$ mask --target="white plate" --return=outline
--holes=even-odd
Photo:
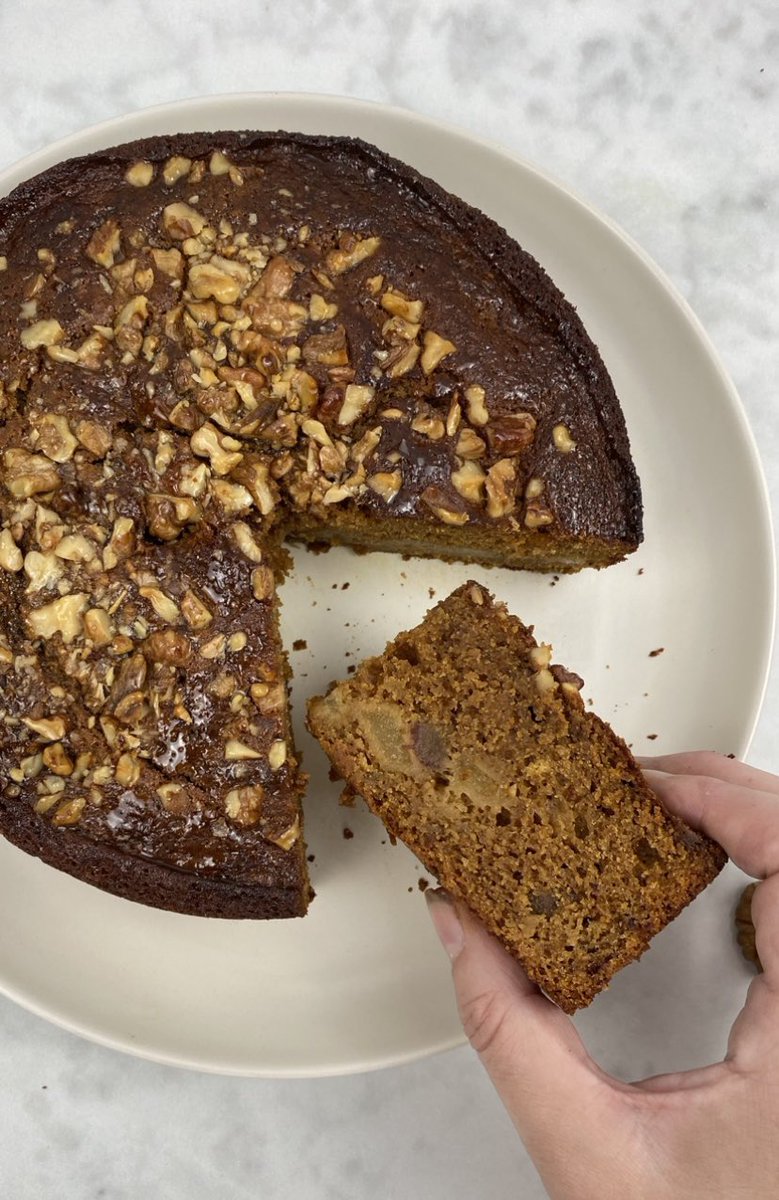
[[[407,851],[389,845],[380,824],[363,809],[341,810],[321,752],[301,727],[304,699],[424,614],[433,588],[440,597],[470,575],[482,579],[555,646],[556,657],[583,675],[596,708],[641,753],[705,746],[742,754],[754,729],[767,672],[773,624],[774,566],[769,511],[756,451],[736,394],[694,317],[650,260],[615,227],[542,173],[493,146],[409,113],[338,98],[290,95],[246,95],[196,100],[137,113],[78,134],[24,160],[0,176],[0,192],[63,158],[146,135],[204,129],[285,129],[361,136],[411,164],[502,223],[543,264],[573,302],[601,351],[622,402],[645,497],[647,541],[638,553],[616,568],[559,579],[391,557],[296,553],[296,574],[283,588],[285,644],[303,636],[309,649],[292,653],[296,728],[311,780],[305,810],[317,900],[304,921],[261,923],[206,920],[159,912],[103,894],[37,862],[0,840],[0,985],[7,995],[44,1016],[97,1041],[154,1059],[214,1071],[272,1076],[325,1075],[400,1063],[461,1042],[445,958],[435,942],[417,885],[421,870]],[[619,1069],[620,1044],[612,1029],[643,1021],[639,1044],[646,1061],[660,1062],[663,1047],[682,1059],[718,1052],[723,1028],[739,1002],[745,974],[726,928],[736,878],[731,872],[659,938],[643,962],[627,969],[582,1019],[595,1050]],[[673,1019],[694,997],[706,996],[706,1015],[693,1024]],[[679,1045],[669,1044],[657,1012],[686,1035]]]

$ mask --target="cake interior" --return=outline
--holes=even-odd
[[[310,726],[348,785],[360,793],[393,835],[403,840],[450,893],[465,902],[521,961],[534,980],[568,1012],[587,1004],[619,968],[641,955],[650,940],[716,873],[724,860],[720,852],[663,812],[622,741],[581,703],[580,680],[558,667],[549,668],[549,647],[537,646],[530,632],[476,584],[468,584],[432,610],[417,629],[399,636],[381,657],[364,661],[354,677],[310,704]]]

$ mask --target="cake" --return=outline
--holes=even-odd
[[[618,562],[641,542],[641,496],[620,408],[605,367],[573,309],[534,260],[489,219],[375,148],[350,139],[287,134],[211,133],[152,138],[55,165],[0,200],[0,664],[3,674],[0,738],[0,831],[24,850],[120,896],[184,912],[231,917],[300,916],[310,899],[299,801],[303,784],[291,735],[276,591],[288,567],[285,538],[566,572]]]
[[[470,581],[432,609],[417,628],[399,635],[380,657],[364,660],[352,677],[309,703],[309,724],[338,773],[382,821],[392,836],[402,840],[451,895],[466,904],[522,964],[530,978],[568,1013],[587,1005],[621,967],[641,956],[651,939],[717,875],[727,858],[720,847],[667,813],[648,787],[626,744],[581,701],[581,678],[551,661],[551,646],[542,643],[481,585]]]

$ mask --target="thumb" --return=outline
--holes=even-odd
[[[426,892],[434,926],[451,960],[459,1011],[466,1035],[481,1059],[541,1174],[556,1175],[560,1169],[559,1154],[577,1161],[577,1143],[581,1143],[580,1165],[592,1159],[593,1137],[597,1146],[606,1126],[614,1133],[622,1086],[601,1070],[589,1055],[570,1019],[540,992],[517,963],[462,904],[453,902],[444,892]],[[558,1134],[564,1128],[564,1140]]]

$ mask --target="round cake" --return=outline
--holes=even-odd
[[[349,139],[278,133],[206,133],[148,139],[54,166],[0,201],[0,669],[3,673],[0,732],[0,831],[24,850],[114,894],[187,913],[253,918],[303,915],[310,898],[299,801],[304,785],[292,742],[276,592],[288,565],[285,538],[560,572],[618,562],[641,541],[641,497],[622,414],[606,369],[575,312],[538,264],[488,218],[374,147]]]

